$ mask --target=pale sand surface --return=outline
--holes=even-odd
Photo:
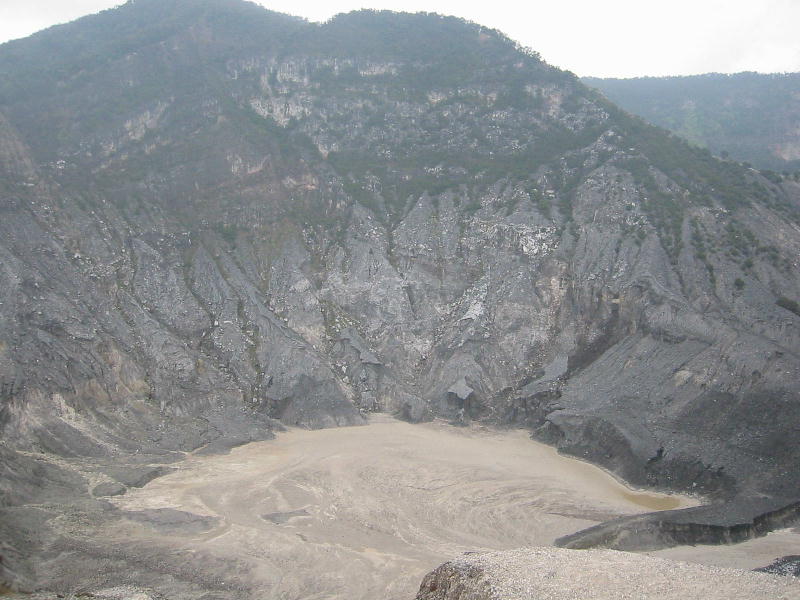
[[[368,426],[311,431],[294,429],[278,435],[277,440],[247,444],[223,456],[189,456],[176,471],[113,500],[120,508],[134,511],[159,508],[175,509],[219,518],[219,524],[206,533],[159,533],[148,525],[131,521],[125,531],[114,531],[114,535],[195,552],[200,562],[218,557],[242,565],[237,577],[266,598],[413,599],[424,575],[443,562],[468,551],[550,545],[555,538],[608,519],[663,508],[676,508],[697,504],[694,499],[631,491],[598,467],[558,455],[552,448],[532,441],[524,430],[500,431],[480,427],[459,428],[440,423],[413,425],[376,414]]]
[[[652,556],[713,566],[750,569],[766,566],[776,559],[784,556],[800,554],[800,528],[775,531],[763,537],[753,539],[742,543],[729,545],[706,545],[682,546],[645,553]]]
[[[800,600],[800,581],[793,578],[674,561],[609,550],[586,550],[576,551],[553,548],[530,548],[463,556],[451,564],[463,572],[471,567],[482,572],[477,580],[461,576],[459,582],[477,592],[475,597],[487,597],[476,583],[484,581],[496,600],[790,600]]]

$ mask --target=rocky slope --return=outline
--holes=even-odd
[[[650,77],[626,79],[583,78],[586,84],[600,90],[615,103],[657,125],[668,129],[717,154],[752,163],[758,168],[780,171],[800,172],[800,73],[769,74],[741,73],[730,75],[713,73],[704,75],[680,77]]]
[[[188,450],[215,451],[269,435],[278,422],[314,427],[361,423],[363,413],[382,409],[416,421],[438,416],[525,426],[561,450],[597,462],[636,484],[729,498],[753,493],[791,497],[798,488],[800,300],[800,185],[722,162],[627,115],[581,84],[493,30],[433,15],[356,12],[319,26],[233,0],[137,0],[105,13],[0,46],[0,407],[3,506],[17,516],[23,504],[84,493],[98,466],[169,463]],[[47,518],[37,511],[2,521],[5,556],[22,556]],[[65,470],[59,460],[85,461],[85,470]]]
[[[769,532],[789,526],[800,521],[800,503],[788,497],[738,497],[722,505],[714,504],[674,511],[667,511],[613,519],[555,540],[557,546],[574,549],[583,549],[599,547],[630,551],[653,550],[683,545],[708,544],[734,544],[763,536]]]

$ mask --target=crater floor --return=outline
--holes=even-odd
[[[134,547],[157,546],[163,551],[185,554],[188,549],[204,569],[237,567],[237,579],[244,589],[273,598],[413,598],[424,575],[444,561],[469,551],[550,545],[557,537],[617,516],[695,505],[695,499],[639,492],[629,489],[602,470],[586,463],[558,455],[553,448],[531,441],[526,432],[454,427],[440,422],[413,425],[375,414],[367,426],[308,431],[296,429],[279,434],[276,440],[248,444],[222,456],[188,456],[174,472],[112,501],[120,508],[138,516],[99,533],[118,540],[123,536]],[[183,511],[207,518],[186,522],[171,511]]]

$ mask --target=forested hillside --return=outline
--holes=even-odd
[[[739,73],[734,75],[716,74],[681,77],[650,77],[626,79],[583,78],[584,83],[600,90],[610,99],[625,109],[659,126],[670,130],[719,156],[747,162],[758,168],[791,173],[800,170],[800,73],[777,74]]]

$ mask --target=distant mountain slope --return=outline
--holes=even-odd
[[[727,153],[736,160],[749,162],[758,168],[792,172],[800,170],[800,73],[784,74],[739,73],[733,75],[715,74],[681,77],[650,77],[626,79],[583,78],[584,83],[601,91],[611,100],[632,113],[640,116],[652,123],[670,130],[703,147],[707,147],[716,155]]]

